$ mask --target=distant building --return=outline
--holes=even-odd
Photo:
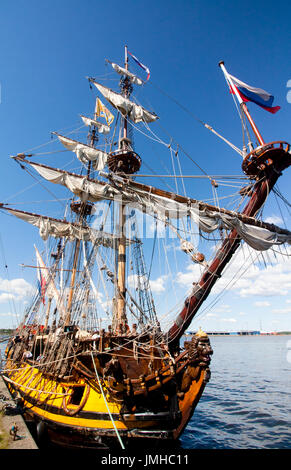
[[[226,336],[224,335],[231,336],[235,336],[254,335],[259,335],[261,334],[260,331],[256,330],[247,330],[243,331],[232,332],[226,331],[219,331],[215,332],[211,331],[206,333],[210,336],[217,336],[221,335]]]
[[[253,331],[241,331],[237,333],[240,335],[260,335],[260,331],[256,330],[251,330]]]

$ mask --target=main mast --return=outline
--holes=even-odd
[[[124,231],[125,231],[125,204],[121,203],[119,205],[119,233],[118,256],[117,264],[118,268],[117,277],[117,312],[114,311],[113,320],[113,330],[118,331],[124,327],[127,322],[126,309],[126,288],[125,284],[126,268],[126,239]],[[123,119],[123,136],[120,140],[119,145],[120,150],[125,150],[131,144],[128,140],[128,131],[127,118],[126,115]],[[126,76],[122,83],[123,93],[126,98],[129,97],[131,90],[131,86],[129,81]],[[125,69],[128,70],[128,59],[127,46],[125,46]]]

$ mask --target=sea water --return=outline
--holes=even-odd
[[[284,449],[291,448],[291,402],[290,398],[291,382],[291,336],[211,336],[210,341],[214,352],[211,363],[211,378],[186,429],[180,439],[180,444],[183,449]],[[4,359],[5,343],[0,343],[0,351]]]
[[[291,401],[290,397],[291,383],[291,336],[261,336],[211,336],[210,340],[214,352],[211,363],[211,378],[205,389],[192,418],[181,438],[181,446],[186,449],[286,449],[291,447]]]

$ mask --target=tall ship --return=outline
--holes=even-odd
[[[250,114],[246,102],[252,101],[272,112],[279,110],[272,106],[273,97],[263,90],[248,86],[228,73],[222,61],[219,65],[237,104],[247,139],[242,150],[234,146],[208,125],[203,125],[227,143],[242,157],[242,173],[236,181],[235,208],[221,207],[216,189],[226,177],[203,175],[213,193],[212,204],[178,189],[188,176],[181,173],[179,155],[185,151],[170,138],[166,143],[157,136],[158,115],[140,105],[133,91],[146,87],[150,72],[125,46],[125,59],[122,65],[106,61],[120,90],[115,91],[96,78],[88,78],[94,101],[93,112],[90,116],[81,115],[82,133],[86,129],[87,138],[85,142],[70,133],[53,132],[53,142],[58,148],[58,167],[49,165],[44,161],[49,152],[41,154],[40,163],[31,151],[12,156],[19,167],[42,184],[48,184],[52,195],[55,187],[70,194],[62,216],[58,218],[23,210],[1,203],[1,216],[14,216],[36,227],[45,247],[35,246],[35,263],[29,266],[36,272],[36,288],[17,328],[6,349],[6,360],[2,375],[13,397],[18,398],[26,420],[35,425],[38,441],[74,448],[110,449],[116,447],[126,449],[138,443],[171,443],[178,440],[184,431],[209,380],[212,349],[207,334],[200,329],[185,337],[194,318],[242,244],[260,253],[291,242],[291,234],[287,229],[262,221],[262,208],[278,179],[291,162],[290,145],[286,141],[265,142]],[[168,188],[148,184],[140,168],[148,168],[146,158],[135,144],[135,135],[140,132],[142,136],[166,147],[172,167],[171,173],[158,175],[152,170],[151,175],[155,181],[172,181]],[[185,284],[183,298],[175,298],[174,286],[165,288],[165,280],[187,265],[193,274],[190,291]],[[128,68],[131,62],[144,71],[136,75]],[[205,255],[202,248],[212,241],[212,249]],[[164,231],[163,237],[158,236],[159,229]],[[162,294],[157,302],[157,290]],[[72,155],[74,159],[68,171]],[[142,79],[137,75],[148,75]]]

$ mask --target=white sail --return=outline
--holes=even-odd
[[[66,237],[71,241],[77,239],[85,241],[90,241],[94,244],[101,245],[108,248],[117,248],[119,239],[118,235],[106,233],[106,232],[96,230],[92,228],[82,226],[68,222],[55,219],[12,209],[5,208],[8,212],[17,217],[39,228],[39,233],[42,239],[46,241],[50,235],[57,238]],[[136,242],[126,238],[126,244],[128,245]]]
[[[82,227],[72,223],[58,220],[47,217],[41,216],[36,214],[32,214],[21,211],[11,209],[7,209],[9,213],[39,228],[39,233],[42,239],[47,240],[49,236],[58,237],[68,237],[70,241],[77,239],[88,241],[92,239],[91,229],[86,227]]]
[[[127,116],[134,122],[137,123],[142,121],[147,122],[152,122],[158,119],[157,115],[148,111],[141,106],[134,103],[125,97],[94,81],[93,82],[97,88],[108,101],[114,107],[119,110],[122,115]]]
[[[210,233],[219,228],[231,229],[235,229],[240,237],[251,247],[258,251],[266,251],[274,245],[280,245],[284,243],[291,244],[291,232],[284,234],[269,230],[265,228],[248,224],[241,221],[236,214],[232,215],[226,214],[222,212],[215,212],[206,208],[202,210],[197,207],[192,207],[190,210],[192,219],[197,222],[200,230]]]
[[[93,148],[69,138],[62,136],[57,134],[60,141],[67,149],[73,151],[77,157],[82,163],[86,164],[90,161],[93,167],[96,171],[101,171],[105,166],[107,162],[108,154],[98,149]]]
[[[130,79],[131,83],[141,86],[143,84],[143,80],[138,77],[130,72],[124,68],[114,63],[111,63],[112,67],[118,74],[127,76]]]
[[[208,208],[201,209],[200,202],[187,204],[171,200],[165,197],[149,194],[145,191],[137,190],[136,187],[134,191],[138,197],[138,201],[135,206],[150,215],[155,213],[160,220],[177,219],[189,216],[197,225],[199,229],[205,232],[210,233],[220,228],[229,229],[235,229],[240,237],[249,245],[256,250],[260,251],[264,251],[275,245],[280,245],[284,243],[291,244],[291,232],[285,234],[274,232],[265,228],[248,224],[240,220],[237,214],[226,214],[222,212],[209,210]]]
[[[83,116],[81,116],[81,117],[83,121],[86,126],[94,126],[97,128],[99,133],[104,134],[108,134],[110,131],[110,127],[105,124],[99,122],[90,118]]]
[[[199,229],[205,232],[210,233],[220,228],[231,229],[236,229],[240,237],[253,248],[260,251],[266,250],[273,245],[279,245],[285,243],[291,244],[291,232],[283,234],[266,228],[252,225],[241,221],[236,213],[226,213],[215,210],[211,210],[205,206],[199,201],[186,203],[178,202],[162,196],[156,195],[136,187],[131,187],[130,183],[124,184],[118,188],[115,186],[98,181],[89,180],[85,177],[74,175],[70,175],[61,170],[46,168],[34,163],[28,163],[32,166],[46,179],[54,183],[62,184],[84,200],[88,200],[92,202],[97,202],[103,199],[122,201],[123,203],[148,214],[157,216],[160,220],[175,219],[180,219],[186,216],[190,216],[192,220],[196,223]]]
[[[84,176],[76,175],[68,173],[63,170],[54,169],[43,165],[28,162],[44,179],[45,179],[55,184],[60,184],[66,187],[83,201],[88,200],[92,202],[97,202],[106,199],[112,199],[116,195],[120,194],[120,192],[107,183],[89,180]]]

